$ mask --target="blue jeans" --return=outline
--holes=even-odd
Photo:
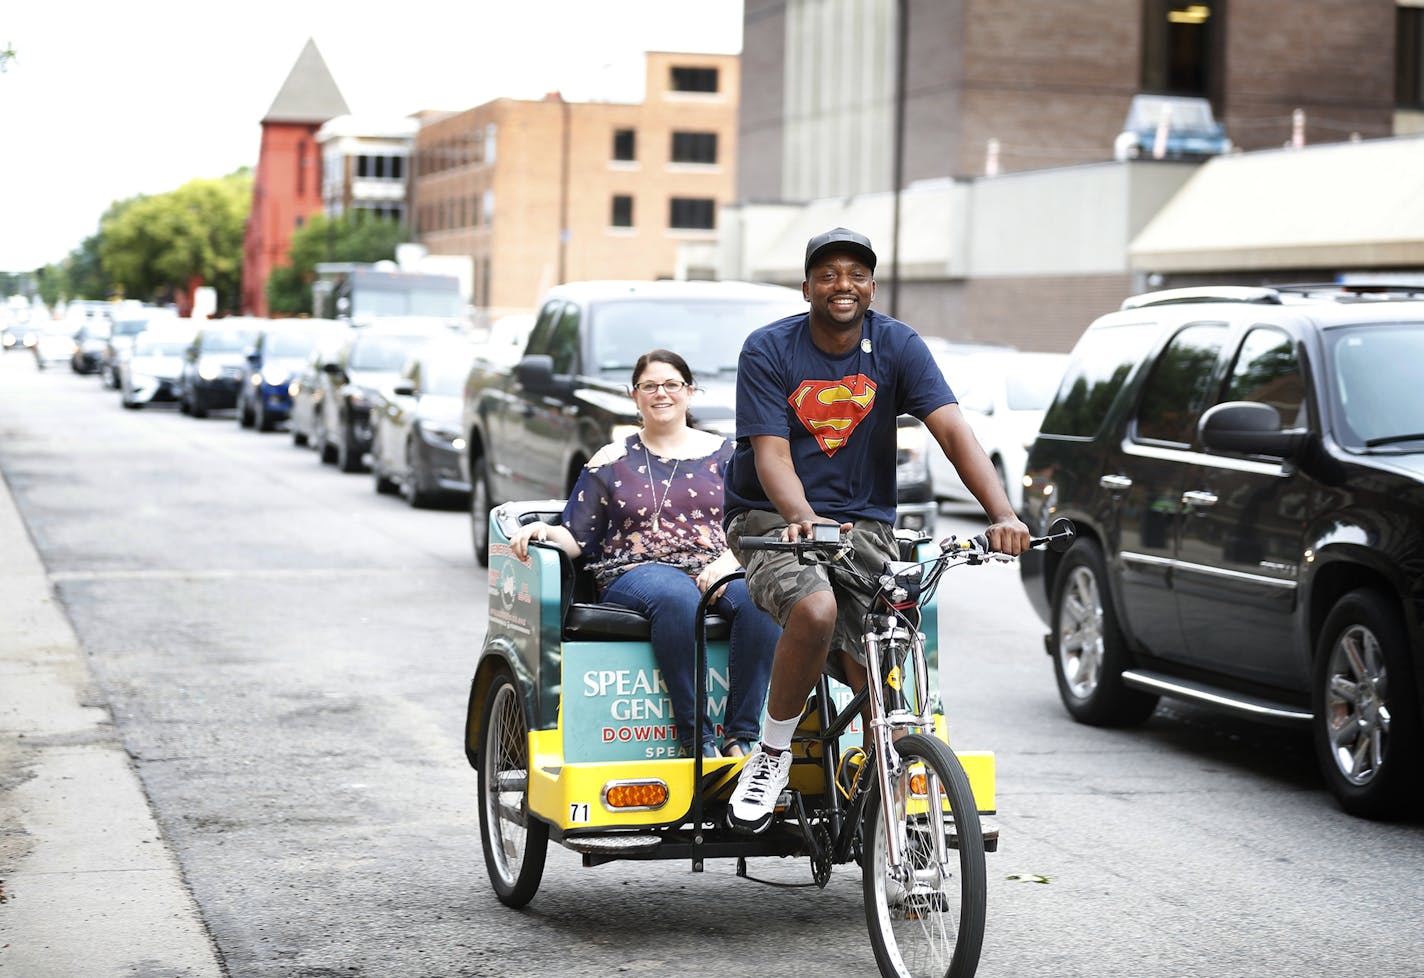
[[[639,611],[651,620],[651,642],[655,658],[671,697],[679,741],[689,750],[694,746],[692,719],[695,713],[695,615],[701,595],[694,580],[684,571],[664,564],[641,564],[618,576],[603,594],[602,601]],[[759,735],[775,646],[781,631],[773,619],[752,603],[743,579],[732,581],[709,609],[732,621],[729,660],[729,690],[723,725],[724,738],[755,740]],[[716,736],[710,720],[706,720],[697,744],[716,743]]]

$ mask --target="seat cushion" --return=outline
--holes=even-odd
[[[648,641],[650,637],[650,620],[639,612],[616,605],[578,602],[572,602],[566,611],[564,622],[564,639],[575,641],[624,640]],[[708,615],[706,622],[708,640],[724,640],[730,636],[730,621],[718,615]]]

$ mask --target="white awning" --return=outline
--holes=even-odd
[[[1277,150],[1222,156],[1206,163],[1135,238],[1128,249],[1132,269],[1149,272],[1220,272],[1267,269],[1424,267],[1424,137],[1413,136],[1352,143],[1332,143],[1296,150]]]

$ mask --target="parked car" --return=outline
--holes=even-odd
[[[36,363],[37,369],[44,370],[50,364],[68,362],[77,350],[77,345],[74,334],[77,327],[73,321],[67,319],[43,321],[35,332],[35,340],[31,347]]]
[[[336,360],[352,327],[343,326],[329,333],[322,334],[290,384],[291,407],[289,423],[293,444],[298,447],[311,445],[316,432],[316,425],[322,415],[320,407],[327,391],[324,364]]]
[[[242,427],[255,427],[260,431],[270,431],[290,417],[292,408],[292,388],[314,350],[325,337],[343,330],[345,324],[329,319],[274,320],[258,332],[241,368],[236,409],[237,420]]]
[[[464,442],[461,432],[462,395],[465,381],[474,353],[474,345],[464,336],[430,342],[412,355],[391,387],[382,390],[372,410],[373,431],[371,463],[377,493],[400,493],[412,507],[426,506],[442,499],[463,502],[470,490],[460,465]]]
[[[111,312],[111,326],[102,355],[99,372],[104,383],[109,387],[116,389],[120,387],[119,363],[124,353],[131,345],[134,337],[152,323],[177,320],[177,313],[172,309],[148,306],[133,302],[121,302]]]
[[[365,455],[371,448],[372,428],[371,411],[381,388],[394,382],[408,358],[420,346],[434,339],[456,335],[456,331],[440,319],[413,317],[376,320],[372,324],[353,328],[346,336],[343,345],[334,358],[323,363],[323,394],[318,400],[313,439],[323,463],[336,463],[342,472],[357,472],[365,469]]]
[[[112,324],[107,314],[89,316],[74,334],[75,349],[70,359],[71,368],[75,373],[84,374],[98,373],[102,362]]]
[[[1037,434],[1043,414],[1055,394],[1069,357],[1065,354],[1009,351],[956,353],[952,348],[933,348],[937,361],[959,400],[961,411],[990,459],[1015,511],[1022,510],[1024,469],[1028,450]],[[934,450],[928,458],[936,499],[970,502],[973,498],[942,451]]]
[[[1119,161],[1146,157],[1175,160],[1199,160],[1230,152],[1233,146],[1222,125],[1215,120],[1210,102],[1206,98],[1194,97],[1140,94],[1133,96],[1123,129],[1114,141],[1114,157]]]
[[[196,330],[193,320],[176,318],[158,323],[134,336],[132,344],[123,353],[118,365],[121,403],[125,408],[136,409],[150,403],[172,403],[178,400],[177,386],[185,354],[193,341]]]
[[[198,330],[186,351],[178,385],[180,410],[199,418],[206,417],[210,411],[235,408],[245,354],[260,327],[253,320],[209,320]]]
[[[1257,719],[1310,726],[1324,781],[1346,811],[1374,817],[1418,810],[1424,784],[1424,470],[1424,400],[1413,364],[1424,362],[1424,302],[1389,290],[1311,287],[1187,289],[1138,296],[1093,323],[1080,340],[1029,456],[1025,519],[1036,533],[1061,515],[1077,523],[1079,540],[1065,555],[1030,553],[1021,563],[1027,595],[1049,626],[1048,642],[1062,702],[1075,720],[1098,725],[1133,724],[1149,718],[1161,695],[1192,701]]]

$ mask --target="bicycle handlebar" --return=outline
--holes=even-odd
[[[817,552],[829,555],[838,550],[851,550],[849,543],[845,539],[827,540],[801,539],[786,542],[780,535],[766,536],[742,536],[739,541],[740,548],[747,551],[764,550],[804,553]],[[1052,523],[1046,535],[1030,539],[1030,548],[1037,549],[1047,547],[1056,552],[1062,552],[1070,546],[1076,537],[1076,527],[1068,518],[1059,518]],[[986,534],[979,534],[969,539],[962,540],[952,536],[940,542],[941,553],[968,552],[986,556],[997,553],[990,550]],[[1005,559],[1013,559],[1008,555],[999,555]]]

